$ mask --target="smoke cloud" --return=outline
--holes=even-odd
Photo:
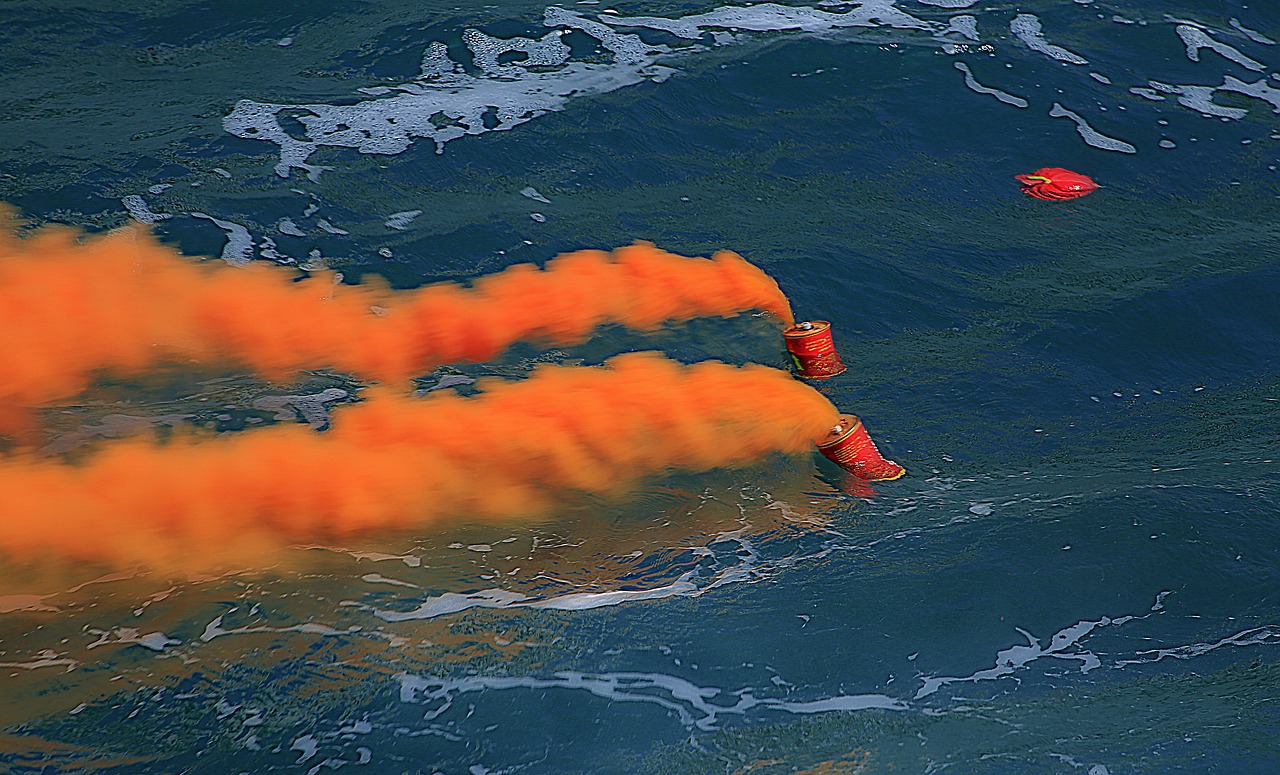
[[[642,330],[697,317],[731,315],[753,309],[769,311],[788,324],[793,320],[787,300],[769,276],[734,253],[721,251],[709,259],[680,257],[643,242],[611,252],[579,250],[548,261],[543,269],[526,263],[477,280],[469,287],[442,283],[408,291],[395,291],[376,281],[348,286],[327,271],[300,278],[296,270],[270,265],[231,266],[185,258],[137,227],[87,239],[72,229],[49,227],[20,239],[0,224],[0,431],[19,428],[24,410],[75,396],[101,374],[129,374],[164,365],[236,363],[279,382],[304,369],[329,368],[392,385],[446,363],[491,360],[516,340],[560,346],[582,342],[600,324],[615,323]]]
[[[273,426],[219,437],[186,435],[163,442],[143,437],[111,443],[82,463],[74,464],[24,453],[0,459],[0,493],[4,493],[0,551],[21,562],[55,555],[188,573],[208,571],[223,563],[265,562],[291,544],[331,540],[373,530],[428,527],[457,521],[508,520],[539,514],[576,493],[616,495],[636,479],[672,468],[695,471],[749,464],[772,452],[806,453],[840,414],[824,396],[784,372],[757,365],[736,367],[714,362],[683,366],[650,352],[618,356],[603,367],[541,366],[523,381],[484,380],[481,394],[467,398],[445,390],[418,399],[383,388],[368,389],[363,402],[336,410],[330,431],[318,434],[303,426]]]
[[[138,227],[89,238],[70,228],[49,227],[22,238],[0,223],[0,433],[18,430],[34,408],[79,395],[100,375],[129,375],[161,367],[231,365],[282,381],[304,369],[329,368],[384,384],[364,389],[361,402],[337,410],[328,432],[281,424],[222,436],[181,428],[168,439],[146,436],[110,442],[75,462],[22,450],[0,458],[0,555],[24,564],[82,560],[189,574],[278,560],[284,548],[380,531],[536,516],[578,494],[618,495],[638,479],[671,469],[700,470],[749,464],[772,452],[806,453],[839,415],[822,395],[783,372],[759,366],[734,367],[714,362],[685,367],[650,352],[619,356],[602,367],[541,366],[522,381],[483,380],[472,398],[444,390],[414,398],[396,386],[443,363],[491,360],[516,340],[563,346],[583,341],[605,322],[649,330],[670,322],[761,309],[791,324],[790,306],[773,279],[735,254],[721,251],[709,259],[680,257],[642,242],[610,252],[580,251],[553,258],[542,268],[521,264],[471,282],[396,291],[377,281],[350,286],[328,271],[308,275],[268,264],[237,267],[185,258]]]

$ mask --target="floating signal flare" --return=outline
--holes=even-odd
[[[1061,168],[1041,168],[1030,174],[1019,174],[1014,177],[1023,184],[1023,191],[1030,196],[1041,199],[1055,201],[1072,199],[1086,195],[1098,189],[1098,184],[1085,175]]]
[[[541,513],[575,493],[619,494],[634,480],[672,469],[695,471],[751,464],[770,453],[804,454],[840,415],[823,395],[782,371],[759,365],[736,367],[710,361],[686,367],[654,353],[630,353],[611,360],[605,368],[540,365],[525,381],[483,380],[475,398],[441,390],[421,399],[378,388],[367,391],[364,401],[335,411],[331,430],[319,434],[302,425],[280,425],[215,436],[181,434],[166,443],[146,438],[120,440],[75,463],[23,453],[0,458],[0,552],[34,560],[50,552],[60,556],[189,572],[205,571],[228,562],[271,562],[289,545],[395,528],[427,528],[463,521],[511,520]]]
[[[818,380],[828,379],[844,372],[846,368],[835,348],[829,321],[800,322],[784,330],[785,344],[799,375],[803,377]]]
[[[826,457],[858,478],[868,481],[886,481],[898,479],[905,474],[905,469],[892,461],[883,458],[860,419],[854,415],[842,414],[823,439],[818,440],[819,451]]]
[[[457,519],[510,519],[536,514],[574,493],[616,494],[634,480],[673,468],[691,470],[750,464],[768,454],[820,451],[865,480],[895,479],[903,470],[879,456],[856,417],[844,416],[819,392],[776,369],[709,362],[686,367],[649,352],[615,357],[603,368],[542,365],[523,381],[483,380],[474,399],[443,391],[421,399],[384,387],[369,388],[360,403],[338,411],[328,432],[282,425],[217,436],[179,431],[166,443],[148,436],[116,441],[74,462],[21,450],[0,458],[0,554],[40,562],[48,555],[190,573],[241,561],[274,561],[291,544],[388,528],[418,528]],[[669,321],[763,309],[791,324],[790,306],[772,278],[734,254],[722,251],[710,260],[682,258],[641,243],[612,252],[580,251],[551,260],[543,269],[521,264],[463,286],[443,284],[412,291],[340,284],[326,274],[299,280],[296,273],[274,266],[231,267],[196,263],[135,228],[81,241],[73,230],[54,228],[23,240],[0,232],[0,420],[12,427],[22,411],[81,391],[98,372],[136,372],[164,364],[226,360],[277,378],[301,369],[328,366],[385,382],[406,378],[437,363],[489,359],[514,341],[579,342],[604,321],[648,329]],[[830,376],[843,370],[823,320],[797,333],[812,375]]]

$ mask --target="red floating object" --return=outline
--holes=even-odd
[[[1023,184],[1023,192],[1035,198],[1054,201],[1073,199],[1097,190],[1099,186],[1088,176],[1060,168],[1040,168],[1033,173],[1016,175],[1015,178]]]
[[[834,346],[830,323],[826,321],[808,321],[795,324],[784,331],[784,337],[787,350],[790,354],[799,375],[806,378],[820,380],[829,378],[844,372],[846,368]]]
[[[882,457],[859,418],[853,415],[844,414],[840,416],[835,426],[817,443],[819,451],[842,468],[864,481],[887,481],[900,478],[906,473],[903,467]]]

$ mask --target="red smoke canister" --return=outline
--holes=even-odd
[[[861,420],[854,415],[844,414],[839,417],[838,422],[825,437],[818,441],[818,449],[823,455],[859,478],[868,481],[887,481],[903,477],[905,469],[893,462],[883,458],[868,434]]]
[[[806,378],[822,380],[832,377],[844,372],[846,368],[834,346],[830,323],[826,321],[807,321],[795,324],[784,331],[786,348],[791,356],[799,375]]]

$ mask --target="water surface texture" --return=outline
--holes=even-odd
[[[1266,773],[1280,771],[1280,45],[1280,13],[1272,2],[901,0],[734,5],[700,2],[221,3],[11,0],[0,5],[0,196],[31,222],[103,231],[138,219],[187,255],[383,276],[398,289],[467,279],[580,248],[610,249],[642,238],[684,256],[733,249],[776,278],[800,317],[831,320],[849,371],[821,388],[835,404],[862,417],[883,451],[909,470],[905,479],[853,492],[819,455],[767,458],[753,467],[651,478],[620,499],[570,499],[552,516],[514,525],[470,524],[296,548],[279,569],[235,568],[194,578],[56,562],[0,565],[0,768],[16,772],[805,773],[901,772]],[[204,427],[231,433],[274,422],[325,426],[363,387],[346,375],[318,371],[289,386],[238,374],[169,375],[165,384],[112,382],[45,412],[47,455],[82,455],[140,428]],[[788,365],[775,324],[752,315],[690,322],[650,335],[608,327],[580,347],[517,346],[492,363],[448,365],[418,379],[418,390],[460,389],[485,376],[523,377],[539,362],[597,363],[619,352],[652,348],[679,360]],[[1046,203],[1021,194],[1012,176],[1052,165],[1090,174],[1103,188],[1079,200]]]

